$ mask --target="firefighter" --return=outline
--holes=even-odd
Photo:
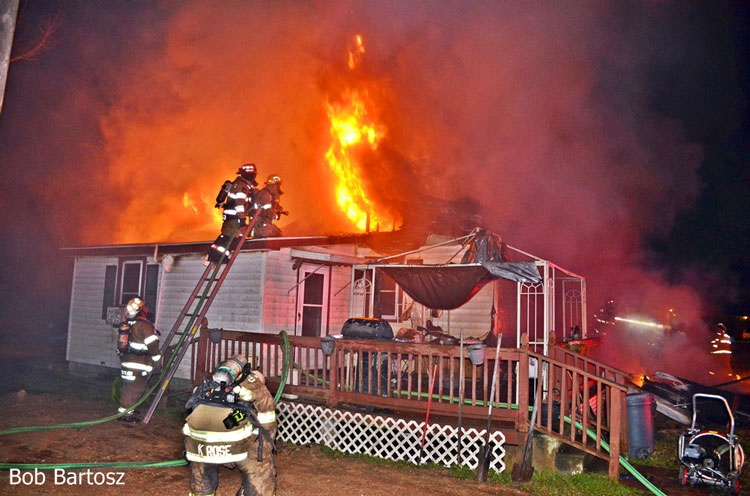
[[[274,223],[274,221],[280,219],[280,215],[288,215],[289,213],[282,208],[279,202],[280,196],[284,193],[281,189],[281,178],[277,175],[270,175],[265,183],[265,187],[258,192],[254,204],[254,208],[261,210],[257,221],[252,233],[253,237],[281,237],[281,230]]]
[[[252,217],[253,212],[251,209],[254,199],[255,188],[258,184],[256,180],[257,170],[255,164],[249,163],[241,166],[237,171],[238,177],[233,181],[225,181],[216,199],[215,208],[223,208],[223,221],[221,233],[212,245],[203,264],[217,263],[225,253],[225,259],[230,256],[232,251],[239,241],[241,234],[235,238],[240,228],[245,225],[248,217]]]
[[[186,457],[189,462],[191,495],[214,495],[218,485],[218,470],[221,465],[233,464],[242,472],[242,486],[236,495],[247,495],[272,496],[276,491],[276,475],[273,439],[276,431],[275,402],[265,384],[265,377],[259,372],[252,369],[243,355],[236,355],[224,361],[214,372],[211,381],[206,381],[196,389],[186,406],[191,411],[183,428],[185,437]]]
[[[732,341],[731,337],[727,332],[726,326],[722,323],[717,323],[712,326],[713,338],[710,343],[711,345],[710,353],[716,355],[731,355],[732,351],[731,347]]]
[[[124,412],[139,400],[146,390],[147,376],[159,362],[161,358],[159,347],[158,334],[151,322],[147,320],[148,309],[144,300],[137,297],[130,300],[125,307],[125,321],[121,323],[118,334],[118,354],[121,360],[121,371],[122,387],[119,412]],[[134,412],[130,411],[117,420],[127,423],[135,423],[139,421]]]

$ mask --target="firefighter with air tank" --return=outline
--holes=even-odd
[[[249,496],[253,495],[270,496],[276,492],[276,473],[274,461],[274,438],[276,430],[275,402],[265,384],[265,378],[259,371],[253,370],[244,355],[235,355],[222,363],[214,372],[210,380],[206,380],[196,389],[186,405],[190,411],[183,429],[190,474],[190,494],[197,496],[214,495],[219,483],[219,467],[228,464],[236,466],[242,474],[242,486],[236,495]]]
[[[147,319],[148,309],[144,300],[137,297],[130,300],[125,307],[125,321],[121,323],[118,333],[118,344],[117,351],[121,361],[121,372],[122,386],[119,413],[128,412],[117,419],[126,423],[137,423],[139,420],[132,411],[128,411],[145,393],[148,375],[161,359],[159,348],[158,334],[151,322]]]
[[[278,175],[272,174],[268,178],[263,189],[258,192],[255,197],[254,208],[260,210],[260,214],[252,232],[253,237],[265,238],[268,237],[281,237],[281,230],[273,223],[282,216],[290,214],[282,208],[280,204],[280,196],[284,193],[281,189],[281,179]]]
[[[216,199],[215,208],[223,208],[223,221],[221,233],[212,245],[204,261],[205,266],[211,263],[218,263],[224,254],[225,259],[231,256],[231,252],[238,243],[239,231],[241,227],[245,226],[248,218],[252,218],[254,211],[252,207],[254,200],[255,188],[258,184],[256,180],[257,170],[255,164],[249,163],[241,166],[237,171],[238,177],[233,181],[225,181]]]

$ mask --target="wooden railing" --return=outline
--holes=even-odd
[[[323,402],[332,407],[344,404],[388,409],[397,412],[424,414],[427,408],[431,380],[436,373],[430,411],[437,416],[458,417],[460,356],[458,346],[338,339],[332,355],[322,353],[320,338],[289,336],[290,358],[289,376],[284,392]],[[611,476],[615,477],[619,468],[619,456],[625,421],[624,411],[626,387],[606,377],[617,371],[592,361],[572,363],[570,352],[549,357],[534,353],[525,348],[513,349],[500,348],[493,418],[507,433],[508,442],[522,442],[528,434],[535,387],[539,406],[536,429],[601,458],[609,460]],[[256,366],[265,376],[270,389],[274,391],[280,382],[284,361],[282,336],[270,334],[222,331],[218,343],[211,342],[207,332],[202,331],[193,349],[192,380],[197,384],[226,358],[238,353],[254,357]],[[468,419],[486,419],[494,366],[494,349],[486,348],[483,364],[473,366],[464,350],[464,403],[461,414]],[[609,441],[609,452],[603,447]]]

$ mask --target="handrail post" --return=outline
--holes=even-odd
[[[339,381],[338,363],[342,352],[338,349],[334,349],[333,353],[330,357],[329,364],[329,383],[330,387],[327,401],[327,405],[332,408],[336,407],[338,403],[338,398],[337,394]]]
[[[518,384],[519,394],[518,405],[517,430],[522,433],[526,433],[529,429],[528,424],[529,415],[528,411],[529,405],[529,365],[530,357],[528,349],[519,349],[519,363]]]
[[[201,327],[199,333],[199,337],[195,363],[193,369],[193,374],[192,381],[194,386],[196,386],[201,382],[208,372],[206,369],[208,342],[208,336],[209,332],[206,327]]]
[[[625,393],[611,386],[610,391],[611,395],[610,424],[609,476],[613,480],[617,480],[619,476],[620,438],[622,421],[622,397]]]

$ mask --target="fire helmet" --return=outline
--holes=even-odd
[[[136,297],[129,300],[125,308],[126,317],[131,319],[136,317],[142,312],[148,312],[146,305],[144,300],[138,297]]]
[[[218,368],[214,372],[212,377],[214,381],[219,383],[223,382],[228,385],[234,383],[241,375],[244,367],[248,362],[244,355],[239,354],[231,357],[222,362]]]
[[[257,173],[257,169],[254,163],[248,163],[243,165],[238,169],[237,174],[238,174],[245,179],[252,182],[256,184],[255,180]]]
[[[281,178],[277,175],[274,174],[270,175],[266,181],[267,186],[268,185],[275,184],[281,184]]]

